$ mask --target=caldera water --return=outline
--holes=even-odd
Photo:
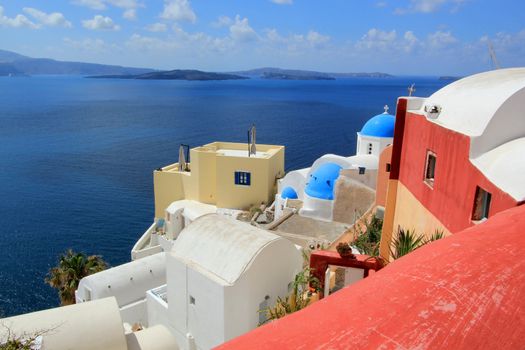
[[[246,142],[248,128],[254,123],[257,128],[257,143],[286,145],[286,170],[310,166],[315,159],[326,153],[352,155],[355,151],[356,133],[369,118],[383,112],[383,106],[387,104],[394,115],[397,96],[407,95],[407,87],[415,82],[416,96],[429,96],[447,83],[436,78],[408,77],[343,79],[332,81],[284,81],[256,79],[232,81],[167,81],[92,79],[75,76],[38,76],[23,78],[0,77],[0,317],[40,310],[58,305],[57,292],[43,282],[47,273],[56,263],[60,254],[69,248],[89,254],[99,254],[113,266],[129,261],[131,247],[153,220],[153,169],[176,162],[180,143],[196,146],[215,141]]]

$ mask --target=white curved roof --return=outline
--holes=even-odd
[[[525,88],[525,68],[512,68],[491,71],[473,75],[454,82],[441,89],[429,97],[418,112],[425,115],[424,106],[438,105],[442,108],[438,117],[432,121],[447,128],[469,136],[477,136],[482,135],[485,129],[498,110],[509,98],[520,90]]]
[[[184,209],[184,215],[192,221],[196,219],[201,216],[211,213],[217,212],[217,207],[213,205],[207,204],[192,200],[179,200],[171,203],[165,210],[171,214],[182,208]]]
[[[171,255],[184,261],[189,265],[195,265],[216,277],[231,285],[245,272],[260,251],[272,244],[281,241],[290,244],[291,248],[295,249],[291,243],[276,235],[242,222],[216,214],[208,214],[199,218],[181,232],[172,249]]]
[[[517,201],[525,200],[525,182],[524,178],[525,172],[525,159],[524,155],[525,149],[525,137],[523,137],[504,144],[489,151],[474,159],[471,159],[472,163],[496,186],[510,195]]]

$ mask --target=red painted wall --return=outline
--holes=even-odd
[[[490,206],[489,217],[505,209],[518,205],[512,197],[495,186],[469,161],[470,138],[462,134],[449,130],[429,121],[423,116],[407,112],[405,121],[400,162],[400,171],[399,180],[416,198],[452,232],[456,232],[472,225],[471,219],[476,188],[478,186],[491,193],[492,197]],[[433,190],[423,181],[427,150],[432,151],[437,155]]]

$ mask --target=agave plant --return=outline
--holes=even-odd
[[[50,286],[58,290],[59,297],[62,305],[69,305],[75,303],[75,291],[78,287],[79,281],[84,277],[106,269],[108,265],[102,258],[101,256],[95,255],[87,256],[82,253],[77,253],[69,249],[68,251],[60,256],[58,266],[51,268],[45,280]]]
[[[258,311],[260,313],[264,313],[266,316],[266,320],[259,325],[261,325],[273,320],[280,318],[292,313],[300,310],[306,307],[310,304],[311,294],[310,286],[315,286],[314,291],[319,292],[319,280],[313,276],[312,271],[309,267],[305,266],[302,271],[296,275],[292,284],[291,293],[287,296],[285,298],[277,297],[275,305]]]
[[[428,243],[441,239],[444,237],[444,232],[441,230],[436,229],[432,235],[425,241],[425,244]]]
[[[393,259],[397,259],[415,250],[425,244],[426,242],[423,235],[419,235],[412,231],[399,227],[397,235],[393,240],[390,249],[391,255]]]

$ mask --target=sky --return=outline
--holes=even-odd
[[[262,0],[10,0],[0,1],[0,48],[35,57],[161,69],[198,69],[212,71],[232,71],[264,67],[304,69],[328,72],[383,72],[399,75],[465,75],[493,69],[488,48],[491,44],[501,67],[525,66],[525,1],[521,0]]]

